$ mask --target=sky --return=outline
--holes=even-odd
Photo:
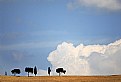
[[[22,75],[25,75],[24,70],[25,67],[32,67],[37,66],[37,68],[43,70],[47,70],[48,66],[53,66],[52,61],[47,58],[51,56],[52,51],[56,50],[56,49],[59,44],[63,45],[63,42],[71,43],[75,46],[80,45],[78,44],[91,45],[106,45],[108,46],[109,44],[121,39],[121,1],[119,0],[0,0],[0,74],[4,74],[6,70],[10,76],[11,74],[11,70],[15,68],[20,68],[22,72],[21,76]]]

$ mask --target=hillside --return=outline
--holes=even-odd
[[[41,76],[33,77],[19,76],[21,77],[17,76],[16,77],[12,76],[0,76],[0,82],[121,82],[121,76],[59,76],[61,77],[57,76]]]

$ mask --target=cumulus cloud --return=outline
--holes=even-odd
[[[121,40],[116,41],[107,45],[85,45],[81,44],[75,47],[72,43],[63,42],[63,43],[58,45],[56,50],[52,51],[49,55],[47,59],[52,65],[52,71],[54,75],[57,74],[55,71],[56,68],[61,67],[62,67],[67,70],[66,76],[67,75],[96,75],[94,74],[101,75],[105,75],[116,74],[120,74],[121,72],[121,63],[120,65],[121,59],[120,61],[121,55]]]
[[[70,9],[81,6],[88,7],[93,7],[101,9],[111,10],[109,11],[121,10],[121,4],[120,0],[76,0],[72,2],[71,2],[67,5],[69,9]]]

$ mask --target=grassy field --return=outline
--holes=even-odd
[[[59,76],[61,77],[57,76],[43,76],[31,77],[19,76],[21,77],[13,76],[0,76],[0,82],[121,82],[121,76],[117,75],[119,76]]]

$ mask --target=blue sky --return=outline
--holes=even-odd
[[[47,67],[51,65],[50,64],[47,60],[47,58],[50,52],[54,50],[57,46],[59,44],[65,41],[66,42],[71,42],[75,45],[82,43],[86,44],[84,45],[91,44],[107,44],[121,38],[121,4],[116,2],[114,3],[114,7],[111,6],[111,1],[110,4],[103,7],[98,6],[98,2],[96,2],[96,5],[89,4],[83,3],[85,4],[79,2],[84,1],[86,0],[0,0],[0,68],[0,73],[4,75],[4,71],[8,71],[10,75],[10,70],[17,67],[18,68],[24,69],[24,67],[29,66],[34,67],[35,65],[40,69],[47,69]],[[115,5],[119,5],[120,6],[115,6]]]

